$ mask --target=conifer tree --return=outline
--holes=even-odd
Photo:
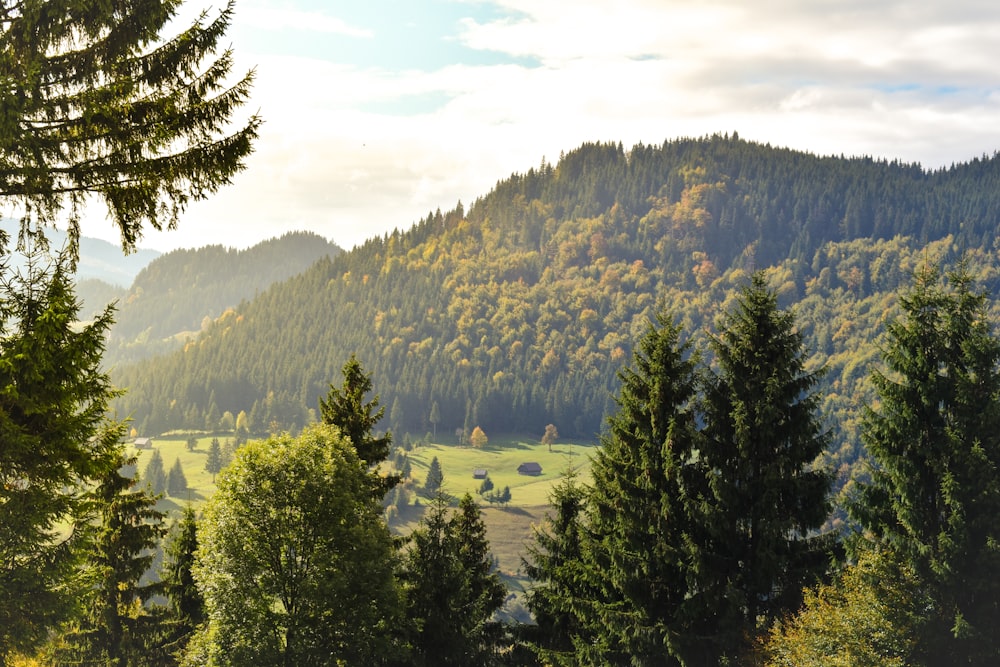
[[[453,666],[488,664],[495,647],[487,623],[503,601],[504,591],[497,576],[490,572],[491,561],[488,557],[488,545],[478,508],[468,495],[464,496],[458,513],[452,516],[447,495],[437,494],[420,525],[411,536],[412,543],[406,554],[402,576],[406,598],[407,617],[412,623],[413,664],[428,667],[432,665]]]
[[[761,633],[772,618],[797,607],[802,589],[823,573],[829,562],[830,539],[812,536],[828,517],[831,476],[813,465],[825,449],[826,439],[817,412],[819,397],[814,391],[819,375],[806,369],[806,353],[792,313],[778,308],[776,295],[768,289],[763,272],[756,272],[738,297],[735,307],[724,315],[719,332],[709,340],[719,369],[708,378],[704,402],[705,437],[698,456],[709,483],[703,523],[707,532],[697,554],[700,617],[717,619],[710,643],[731,660],[748,650],[747,642]]]
[[[221,446],[218,438],[212,438],[208,452],[205,467],[206,471],[212,474],[214,484],[217,474],[223,469],[223,455]]]
[[[577,642],[588,643],[576,609],[582,600],[591,600],[594,594],[586,587],[583,569],[584,517],[587,495],[586,489],[579,483],[577,469],[571,466],[550,493],[549,502],[555,515],[547,517],[541,527],[535,527],[533,541],[526,546],[527,558],[523,558],[524,570],[533,583],[527,594],[527,605],[535,618],[537,629],[534,633],[533,649],[544,664],[577,665],[574,648]]]
[[[161,578],[163,585],[163,591],[169,602],[171,610],[182,629],[180,634],[187,635],[205,619],[204,600],[194,581],[193,570],[198,543],[197,536],[197,517],[193,507],[188,505],[183,508],[180,518],[171,527],[164,549],[165,557]]]
[[[327,397],[319,400],[320,415],[324,423],[337,426],[353,444],[360,458],[371,470],[377,482],[374,492],[380,499],[400,481],[398,475],[379,476],[374,468],[388,458],[392,441],[389,433],[376,437],[373,433],[374,427],[383,417],[386,408],[380,407],[378,394],[366,403],[365,398],[372,390],[373,385],[370,376],[366,374],[357,358],[352,354],[342,370],[344,382],[340,389],[331,385]]]
[[[167,475],[167,493],[170,497],[179,498],[183,496],[187,493],[188,487],[187,481],[180,461],[178,457]]]
[[[880,401],[864,413],[862,436],[873,461],[870,483],[864,487],[851,512],[874,538],[874,548],[889,550],[913,569],[933,600],[926,626],[920,632],[920,644],[927,664],[996,664],[1000,657],[1000,642],[995,631],[1000,621],[1000,549],[1000,388],[1000,342],[992,331],[985,292],[974,292],[965,266],[948,276],[948,286],[942,285],[939,270],[925,265],[916,275],[912,287],[899,297],[902,316],[890,322],[882,358],[887,370],[871,374]]]
[[[438,493],[443,483],[443,473],[438,459],[435,455],[430,462],[424,485],[424,492],[427,496],[432,497]]]
[[[13,650],[30,651],[69,610],[76,591],[68,583],[82,545],[81,528],[89,523],[91,511],[86,487],[95,485],[118,463],[118,444],[125,426],[105,421],[109,401],[117,394],[101,369],[101,358],[112,317],[108,308],[86,325],[79,326],[79,307],[73,292],[73,280],[62,257],[46,272],[39,267],[40,255],[31,254],[25,271],[12,277],[6,271],[0,283],[0,472],[0,665]]]
[[[163,534],[163,514],[155,509],[156,498],[143,489],[136,489],[136,480],[121,476],[117,469],[110,471],[95,492],[100,520],[92,552],[89,556],[86,569],[92,586],[84,618],[78,627],[68,633],[65,662],[81,662],[85,664],[104,664],[121,667],[158,664],[157,656],[164,654],[159,643],[161,617],[145,609],[144,605],[152,596],[160,592],[160,584],[141,583],[142,578],[152,563],[159,540]],[[135,460],[121,456],[120,466],[134,465]]]
[[[66,0],[50,0],[43,2],[5,2],[0,10],[0,59],[6,82],[2,92],[4,113],[0,126],[0,196],[27,211],[25,222],[53,223],[66,209],[72,240],[77,237],[80,209],[89,194],[102,199],[120,232],[123,249],[132,250],[146,222],[156,229],[173,228],[188,202],[203,199],[230,181],[252,149],[260,121],[255,115],[232,134],[226,134],[232,117],[249,95],[252,73],[229,85],[233,56],[228,50],[215,54],[233,16],[233,1],[213,18],[203,13],[189,28],[172,37],[162,33],[179,9],[182,0],[119,0],[103,3],[77,3]]]
[[[150,459],[145,466],[142,478],[153,495],[163,495],[167,489],[167,473],[165,469],[161,453],[158,449],[154,449]]]
[[[651,665],[670,664],[689,650],[685,643],[688,619],[689,541],[697,498],[690,495],[701,486],[691,478],[697,447],[693,402],[696,391],[696,372],[687,344],[680,343],[680,329],[660,314],[639,343],[631,366],[619,372],[622,387],[617,401],[618,411],[608,419],[608,432],[592,465],[593,484],[590,500],[590,524],[586,536],[586,576],[592,599],[578,606],[589,642],[579,645],[581,663]],[[567,565],[552,574],[566,577],[572,566]]]

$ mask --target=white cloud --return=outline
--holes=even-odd
[[[502,1],[514,18],[462,21],[455,37],[468,47],[533,59],[540,67],[512,64],[484,66],[451,65],[434,71],[392,71],[293,56],[269,57],[237,51],[241,61],[259,67],[253,103],[266,118],[257,152],[236,184],[211,201],[193,207],[178,232],[149,241],[165,246],[218,242],[243,246],[294,228],[312,228],[348,247],[394,227],[405,228],[434,208],[449,209],[461,198],[467,205],[513,171],[523,171],[589,140],[658,143],[671,138],[737,131],[745,138],[824,154],[871,155],[942,166],[1000,149],[1000,74],[993,63],[1000,38],[1000,6],[971,1],[912,3],[845,0],[688,3],[651,0]],[[236,19],[362,37],[366,31],[301,9],[281,14],[259,1],[255,9],[238,12]],[[365,111],[424,94],[441,100],[440,106],[409,115]]]

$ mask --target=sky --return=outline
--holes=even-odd
[[[744,139],[826,155],[869,156],[915,162],[931,170],[1000,151],[1000,3],[990,0],[625,0],[238,0],[229,36],[239,73],[256,68],[256,81],[248,109],[264,118],[256,150],[234,183],[207,201],[191,205],[175,231],[146,233],[139,246],[165,251],[214,244],[242,248],[295,230],[311,230],[347,249],[397,228],[406,229],[431,212],[470,204],[500,181],[593,140],[661,145],[666,140],[737,132]],[[84,223],[84,234],[116,241],[111,223],[93,212]],[[187,11],[203,6],[208,0],[188,0]]]

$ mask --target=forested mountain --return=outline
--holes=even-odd
[[[834,432],[833,456],[847,461],[856,457],[855,415],[868,396],[867,375],[879,332],[895,304],[894,292],[922,261],[952,263],[967,255],[974,275],[995,292],[998,286],[995,238],[1000,217],[1000,157],[985,157],[932,172],[915,165],[861,158],[824,157],[747,142],[734,135],[670,141],[660,146],[591,144],[505,180],[469,207],[432,213],[407,230],[378,237],[351,251],[327,259],[220,316],[180,352],[115,371],[115,381],[127,390],[118,411],[133,415],[142,432],[213,426],[223,412],[247,411],[253,430],[303,425],[353,352],[370,372],[395,431],[515,431],[541,434],[546,423],[555,423],[563,436],[594,438],[617,390],[616,376],[659,304],[674,312],[686,335],[701,339],[753,269],[770,267],[769,280],[784,305],[793,304],[815,367],[825,365],[823,409]]]
[[[177,336],[193,336],[226,309],[236,306],[272,285],[304,271],[320,258],[334,256],[342,250],[335,244],[314,233],[294,232],[264,242],[243,251],[218,245],[172,251],[151,262],[137,275],[130,288],[116,295],[105,290],[105,300],[100,300],[100,285],[90,282],[81,285],[88,312],[101,307],[110,300],[117,299],[116,322],[111,330],[105,362],[109,366],[175,349]]]
[[[146,248],[137,248],[134,252],[123,256],[121,247],[117,244],[90,237],[80,237],[78,245],[79,259],[77,264],[76,277],[79,283],[99,281],[116,288],[125,289],[145,266],[162,254],[158,251]],[[13,243],[17,241],[20,225],[19,221],[9,218],[0,218],[0,229],[7,234]],[[64,231],[52,228],[45,230],[49,240],[54,249],[64,248],[67,243],[67,237]],[[17,253],[11,253],[11,260],[17,266],[23,265],[23,258]]]

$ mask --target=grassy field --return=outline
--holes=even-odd
[[[444,490],[456,498],[469,491],[481,506],[491,548],[510,589],[514,592],[527,583],[521,570],[525,544],[533,535],[533,527],[541,523],[549,509],[548,499],[551,488],[561,480],[567,467],[572,464],[578,468],[580,482],[589,482],[589,463],[596,450],[594,445],[559,443],[549,447],[512,438],[496,437],[484,449],[438,444],[421,445],[409,453],[413,476],[418,485],[422,485],[432,458],[437,457],[444,473]],[[153,437],[153,447],[160,451],[167,472],[179,457],[188,485],[188,491],[183,498],[164,497],[158,504],[159,509],[168,513],[170,521],[189,502],[197,507],[215,491],[213,476],[204,468],[212,436],[199,436],[194,450],[187,449],[187,435]],[[472,478],[472,470],[485,467],[497,490],[509,485],[512,499],[507,507],[491,506],[476,494],[482,481]],[[418,496],[419,504],[402,508],[391,526],[396,533],[407,534],[417,525],[428,500]],[[532,461],[539,463],[543,473],[537,477],[517,474],[519,464]],[[141,476],[153,450],[133,450],[138,452],[138,470]],[[227,436],[218,436],[222,444]]]
[[[571,464],[580,469],[580,481],[589,483],[589,466],[591,457],[596,450],[595,446],[557,443],[551,447],[511,439],[490,444],[482,449],[449,445],[431,444],[418,447],[409,453],[413,476],[419,484],[423,484],[431,460],[437,456],[444,475],[443,490],[454,496],[461,496],[467,491],[475,496],[482,481],[472,477],[473,470],[479,468],[486,469],[497,490],[509,485],[511,492],[511,507],[547,505],[550,491]],[[538,462],[542,468],[542,474],[538,476],[519,475],[517,468],[522,462]]]
[[[178,457],[188,485],[188,492],[182,498],[165,497],[156,505],[161,511],[165,511],[173,515],[188,503],[198,506],[214,492],[215,486],[212,474],[205,469],[209,447],[213,436],[198,437],[195,449],[190,451],[187,447],[187,436],[169,437],[165,436],[152,438],[152,447],[158,449],[163,460],[165,470],[168,474]],[[152,455],[152,449],[129,449],[138,454],[137,469],[141,476],[146,466]],[[220,443],[225,443],[226,437],[220,437]]]

